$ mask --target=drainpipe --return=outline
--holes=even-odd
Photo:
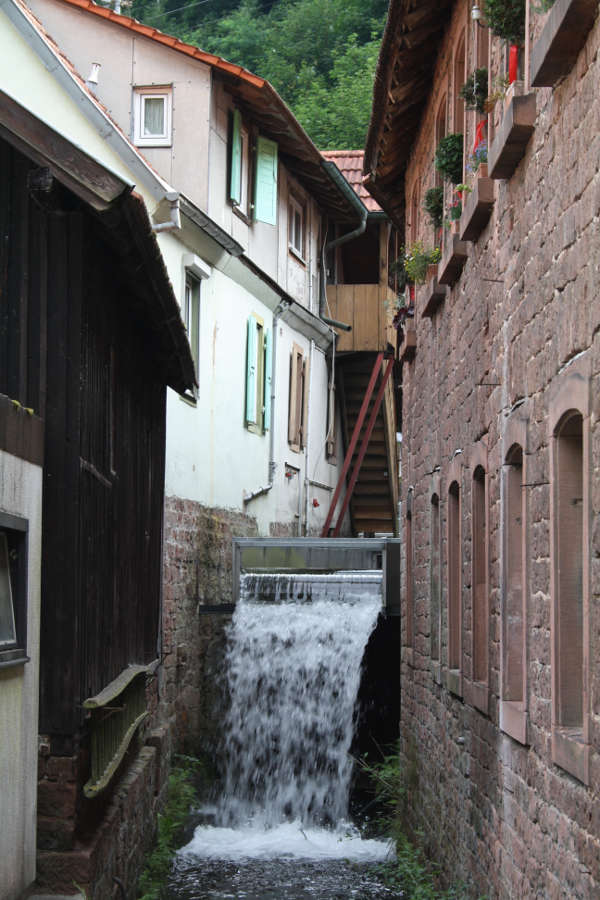
[[[310,343],[309,364],[309,377],[307,401],[306,406],[307,414],[306,431],[304,437],[305,447],[305,451],[304,504],[305,508],[304,521],[304,526],[305,536],[309,535],[309,496],[310,492],[309,469],[309,459],[310,413],[311,393],[313,374],[313,362],[314,340],[311,339]]]
[[[153,233],[158,233],[181,228],[181,223],[179,201],[179,193],[175,192],[169,192],[165,194],[164,200],[167,200],[170,206],[170,217],[168,221],[152,225]]]
[[[320,262],[321,266],[321,288],[319,302],[319,316],[327,324],[345,331],[351,331],[353,326],[331,319],[325,315],[326,301],[326,256],[329,251],[349,242],[363,234],[366,228],[368,211],[356,193],[341,174],[335,163],[323,159],[322,164],[330,178],[354,208],[360,219],[359,224],[354,230],[328,243],[323,245]]]
[[[272,328],[272,362],[271,395],[268,402],[271,404],[271,425],[269,439],[268,481],[266,485],[254,491],[243,493],[243,502],[245,506],[257,497],[261,496],[269,492],[273,486],[276,467],[275,456],[275,412],[276,390],[276,370],[278,321],[281,313],[286,306],[281,302],[276,308],[273,315]]]

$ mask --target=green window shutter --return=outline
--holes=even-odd
[[[259,135],[257,142],[255,181],[255,199],[254,218],[267,224],[276,225],[277,217],[277,198],[278,148],[276,143]]]
[[[247,325],[247,359],[246,382],[246,424],[257,424],[256,408],[257,404],[257,364],[258,346],[256,320],[250,315]]]
[[[264,410],[263,427],[266,432],[271,428],[271,399],[272,377],[272,331],[269,329],[264,331],[264,352],[265,356],[264,375]]]
[[[239,111],[234,109],[232,119],[231,158],[230,189],[230,200],[236,204],[241,203],[241,181],[242,149],[241,126],[241,115]]]

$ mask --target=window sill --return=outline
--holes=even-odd
[[[243,212],[235,203],[232,203],[232,209],[233,213],[247,225],[251,227],[252,221],[248,214]]]
[[[245,426],[248,431],[256,435],[260,436],[264,436],[266,433],[262,427],[251,423],[250,423]]]
[[[409,361],[413,359],[416,353],[417,343],[416,331],[413,324],[411,328],[406,325],[403,340],[399,350],[399,359],[402,361]]]
[[[466,703],[484,714],[489,716],[489,689],[487,683],[469,681],[465,680],[464,691]]]
[[[447,690],[456,696],[462,699],[463,693],[462,672],[458,669],[448,669],[446,672],[446,676],[445,681]]]
[[[460,241],[477,241],[489,219],[495,202],[494,193],[494,184],[492,179],[488,177],[477,177],[474,181],[472,191],[467,196],[460,222]]]
[[[536,94],[530,93],[523,96],[513,96],[505,109],[503,120],[489,149],[488,158],[488,166],[489,176],[493,179],[508,179],[512,176],[525,154],[526,148],[534,130],[536,114]]]
[[[541,33],[532,50],[530,69],[531,84],[535,87],[554,86],[558,79],[568,74],[575,64],[578,55],[585,43],[598,11],[598,0],[556,0]]]
[[[523,704],[521,701],[501,701],[500,706],[500,729],[516,741],[524,745],[528,744],[527,735],[527,726],[528,716]]]
[[[30,661],[30,657],[28,657],[23,649],[15,649],[13,650],[8,650],[0,651],[0,670],[7,669],[13,667],[22,666]]]
[[[439,284],[437,273],[437,265],[436,267],[436,273],[419,291],[418,304],[421,308],[421,317],[426,318],[432,318],[439,306],[445,301],[448,290],[447,286]]]
[[[303,266],[306,267],[306,261],[304,257],[300,253],[297,249],[290,245],[288,245],[288,250],[290,255]]]
[[[590,745],[584,741],[582,728],[565,728],[554,726],[552,734],[552,760],[557,765],[586,785],[590,785]]]
[[[452,286],[458,279],[460,275],[468,256],[468,248],[466,243],[460,240],[459,235],[454,232],[448,232],[444,239],[443,254],[438,266],[438,284]]]
[[[197,406],[197,398],[190,396],[186,396],[179,393],[179,399],[187,405],[196,408]]]
[[[162,139],[155,138],[150,139],[136,138],[134,141],[134,145],[138,147],[149,148],[168,148],[172,147],[172,140],[170,137]]]

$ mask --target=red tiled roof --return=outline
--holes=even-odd
[[[207,53],[192,45],[186,43],[151,26],[145,25],[137,20],[113,11],[105,7],[96,5],[92,0],[61,0],[64,2],[108,20],[169,47],[208,64],[230,74],[241,78],[258,87],[262,87],[264,83],[263,79],[249,72],[239,65],[233,64],[217,56]]]
[[[335,150],[333,151],[322,151],[322,155],[326,160],[334,162],[348,183],[350,184],[369,212],[380,212],[381,208],[369,193],[363,183],[363,165],[364,151],[360,150]]]

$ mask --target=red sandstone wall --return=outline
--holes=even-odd
[[[409,817],[451,879],[466,880],[466,896],[589,899],[600,897],[600,430],[600,25],[598,19],[573,71],[553,89],[536,89],[537,123],[524,158],[511,180],[496,182],[495,212],[477,242],[469,244],[469,256],[462,275],[431,320],[416,315],[417,349],[415,360],[403,366],[403,502],[411,485],[414,489],[412,529],[414,550],[415,647],[403,649],[401,734],[410,778]],[[590,652],[590,782],[589,787],[552,762],[552,720],[549,409],[557,389],[574,372],[590,378]],[[516,403],[528,418],[528,518],[527,665],[528,744],[522,745],[499,728],[502,523],[501,475],[509,413]],[[462,491],[462,640],[464,685],[471,677],[471,454],[480,438],[487,440],[489,485],[489,716],[445,686],[446,626],[446,495],[451,460],[458,460]],[[437,684],[430,658],[430,501],[432,473],[440,467],[442,527],[442,677]],[[438,64],[434,94],[408,167],[407,194],[419,178],[425,190],[432,182],[433,122],[459,30],[468,21],[467,4],[458,4],[452,27]],[[433,236],[423,214],[420,233],[430,245]]]

